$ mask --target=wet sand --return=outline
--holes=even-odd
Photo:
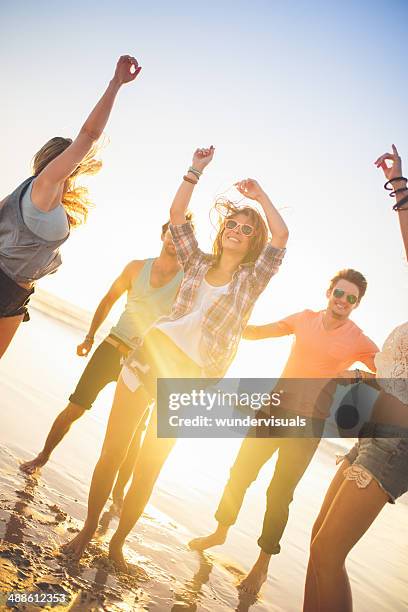
[[[85,363],[74,355],[74,347],[80,336],[79,331],[33,311],[31,325],[21,329],[14,345],[0,365],[0,593],[22,590],[59,593],[68,597],[71,610],[154,610],[219,612],[228,610],[261,612],[301,610],[310,530],[328,483],[334,472],[334,448],[327,442],[323,443],[299,487],[291,509],[290,521],[282,542],[282,553],[272,560],[269,577],[258,601],[239,594],[235,586],[255,560],[258,550],[256,543],[264,511],[265,491],[273,469],[273,461],[266,466],[248,493],[238,521],[226,544],[204,555],[189,551],[187,541],[214,528],[213,514],[237,449],[238,441],[179,441],[165,468],[146,512],[128,539],[125,554],[131,565],[131,575],[118,573],[107,558],[107,542],[117,519],[113,519],[106,535],[91,544],[80,563],[73,562],[60,553],[60,546],[77,532],[85,516],[90,479],[101,446],[112,390],[105,391],[92,410],[76,424],[38,477],[27,477],[18,470],[19,463],[30,458],[38,451],[55,416],[63,407]],[[356,611],[390,610],[399,612],[408,608],[408,505],[407,495],[394,506],[387,505],[382,514],[353,552],[348,563]],[[14,609],[35,610],[41,608],[21,605]],[[68,609],[57,605],[54,610]]]

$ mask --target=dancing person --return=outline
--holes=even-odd
[[[241,194],[255,201],[262,207],[268,226],[259,212],[249,205],[238,206],[228,200],[216,205],[220,215],[218,232],[214,241],[212,254],[205,254],[199,249],[191,223],[186,222],[185,214],[198,179],[213,158],[214,148],[195,150],[193,161],[176,194],[170,210],[171,230],[178,258],[184,270],[184,279],[170,316],[158,322],[145,336],[143,347],[128,358],[119,379],[101,456],[94,471],[88,503],[88,514],[82,530],[64,549],[79,557],[93,536],[101,512],[108,497],[118,468],[145,408],[147,399],[156,395],[156,378],[174,378],[223,377],[235,356],[239,341],[255,302],[279,268],[283,258],[288,235],[286,224],[259,183],[252,179],[243,180],[234,185]],[[127,536],[143,512],[162,467],[175,443],[175,439],[158,438],[156,429],[157,413],[155,409],[150,421],[142,448],[137,459],[132,481],[124,501],[119,525],[110,543],[110,558],[122,569],[126,569],[122,548]],[[272,237],[268,239],[268,227]]]
[[[215,516],[217,523],[216,530],[208,536],[193,539],[189,544],[190,548],[201,551],[213,546],[223,544],[230,528],[236,521],[248,488],[257,478],[262,467],[278,450],[278,458],[273,476],[266,494],[267,500],[262,531],[258,544],[261,549],[257,560],[248,574],[240,584],[240,589],[256,595],[267,578],[271,556],[280,553],[280,542],[288,521],[290,504],[297,487],[319,445],[320,438],[332,399],[332,394],[328,394],[323,406],[317,401],[328,379],[332,379],[355,362],[363,362],[371,371],[374,367],[374,356],[378,348],[349,317],[358,306],[366,291],[367,281],[361,273],[352,269],[343,269],[332,278],[326,294],[328,300],[326,309],[321,311],[306,310],[291,315],[279,321],[261,326],[248,325],[242,337],[252,340],[294,335],[294,340],[288,360],[281,375],[277,388],[289,392],[292,399],[289,409],[283,404],[282,416],[301,415],[309,418],[309,432],[298,438],[300,430],[279,430],[279,437],[267,437],[260,439],[250,435],[244,439],[233,466]],[[292,379],[314,379],[301,381]]]
[[[83,125],[75,140],[59,137],[52,138],[33,157],[33,176],[27,179],[8,196],[0,202],[0,359],[9,346],[21,322],[29,320],[27,306],[36,281],[48,274],[55,272],[61,263],[59,248],[69,237],[71,228],[85,222],[90,203],[87,188],[77,185],[77,178],[84,174],[94,174],[101,168],[101,162],[95,159],[96,143],[105,128],[117,94],[122,85],[134,80],[141,70],[135,58],[123,55],[118,61],[114,75],[105,92]]]
[[[73,422],[80,418],[90,408],[102,389],[110,383],[117,380],[121,370],[121,362],[138,344],[146,332],[156,320],[170,312],[183,276],[167,222],[162,227],[161,239],[163,244],[159,257],[142,260],[131,261],[112,285],[97,307],[88,332],[84,340],[77,348],[77,354],[82,357],[88,355],[92,348],[96,332],[106,319],[113,306],[122,295],[127,291],[127,299],[125,307],[116,325],[112,327],[110,333],[96,349],[85,369],[66,407],[56,418],[46,439],[43,449],[33,460],[23,463],[20,467],[25,473],[32,474],[47,463],[52,452],[68,432]],[[124,488],[132,473],[134,463],[139,446],[143,427],[139,427],[130,446],[128,454],[121,467],[116,484],[112,493],[114,505],[119,508],[123,498]]]
[[[393,330],[385,341],[382,351],[376,355],[377,381],[380,392],[374,405],[371,421],[363,426],[357,443],[345,456],[329,487],[312,531],[310,552],[305,589],[304,612],[351,612],[353,608],[351,590],[345,564],[348,554],[369,528],[388,501],[392,503],[408,490],[408,323],[404,323]],[[394,144],[393,152],[382,155],[375,162],[378,168],[382,168],[387,179],[386,187],[391,186],[396,199],[394,208],[397,212],[407,259],[408,255],[408,198],[407,179],[403,177],[401,159]],[[387,166],[387,160],[391,160],[391,166]]]

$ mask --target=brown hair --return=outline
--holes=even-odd
[[[76,186],[76,178],[80,175],[84,174],[91,175],[96,174],[100,169],[102,165],[101,161],[94,159],[97,152],[97,148],[95,145],[84,158],[77,167],[65,181],[62,202],[67,215],[70,227],[75,227],[80,225],[86,221],[89,207],[93,205],[89,198],[88,189],[83,186]],[[60,137],[54,137],[45,144],[35,155],[32,163],[34,176],[38,176],[42,171],[51,161],[57,157],[73,143],[72,139]]]
[[[189,211],[185,213],[185,216],[186,222],[190,222],[194,230],[193,213]],[[167,221],[166,223],[162,225],[161,232],[162,235],[164,235],[167,231],[169,227],[170,223],[170,221]]]
[[[328,291],[331,292],[339,280],[346,280],[351,283],[357,286],[359,291],[359,302],[365,294],[367,287],[367,281],[365,277],[359,272],[353,269],[342,269],[331,279]]]
[[[250,237],[250,246],[244,259],[243,263],[255,262],[266,245],[268,238],[268,228],[262,216],[256,209],[246,205],[241,206],[225,198],[220,198],[216,200],[213,208],[218,214],[217,227],[218,231],[213,244],[213,254],[218,262],[222,253],[222,240],[225,220],[232,218],[238,214],[242,214],[246,216],[249,224],[253,225],[255,231],[254,235]]]

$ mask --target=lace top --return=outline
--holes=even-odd
[[[393,330],[386,340],[381,351],[375,355],[375,363],[377,370],[377,377],[384,391],[392,395],[408,406],[408,321]]]

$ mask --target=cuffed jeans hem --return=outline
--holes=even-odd
[[[280,553],[281,549],[280,543],[274,546],[272,546],[266,542],[260,537],[257,542],[259,547],[261,548],[264,553],[271,555],[276,555]]]

